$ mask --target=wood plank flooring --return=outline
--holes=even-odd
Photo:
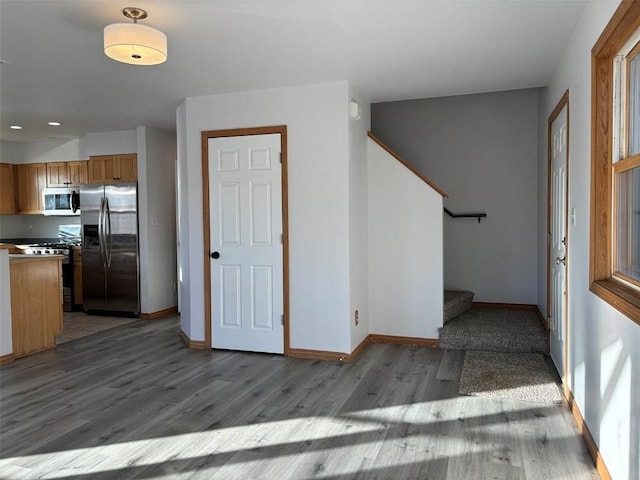
[[[479,479],[599,479],[569,411],[563,406],[458,396],[457,389],[465,352],[379,344],[369,345],[358,361],[352,364],[286,358],[274,355],[219,351],[188,350],[177,337],[178,322],[175,318],[138,322],[60,345],[57,349],[21,359],[0,369],[0,476],[4,479],[56,478],[61,479],[336,479],[419,479],[442,480]]]

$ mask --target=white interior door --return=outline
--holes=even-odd
[[[283,251],[282,241],[281,140],[278,134],[209,138],[210,235],[212,348],[263,352],[284,353],[283,310]]]
[[[550,297],[549,301],[550,349],[550,354],[560,375],[564,376],[565,363],[567,284],[566,280],[567,236],[566,228],[567,206],[567,167],[568,109],[566,104],[551,124],[551,167],[550,171],[551,179],[550,186],[551,190],[550,221]]]

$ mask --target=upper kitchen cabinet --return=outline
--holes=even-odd
[[[17,209],[16,196],[14,166],[13,164],[0,163],[0,214],[17,214]]]
[[[44,210],[42,190],[47,186],[47,163],[34,163],[30,164],[14,165],[17,182],[18,213],[23,214],[42,214]]]
[[[52,162],[47,163],[47,187],[66,187],[74,185],[79,185],[88,183],[88,161]]]
[[[119,155],[111,155],[91,156],[88,162],[88,177],[89,183],[100,183],[117,181],[124,182],[128,182],[137,181],[137,154],[123,154]]]

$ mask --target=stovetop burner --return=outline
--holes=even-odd
[[[63,264],[69,264],[71,256],[71,245],[62,243],[41,243],[43,244],[31,245],[23,250],[23,253],[29,255],[63,255],[64,257],[62,261]]]
[[[77,243],[60,242],[43,242],[45,243],[40,243],[34,244],[29,247],[34,248],[39,248],[60,249],[69,249],[75,245],[77,245]]]

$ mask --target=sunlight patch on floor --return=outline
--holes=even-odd
[[[488,445],[462,432],[474,430],[474,419],[496,415],[496,428],[504,428],[504,406],[499,401],[490,406],[465,397],[438,401],[400,405],[349,412],[335,417],[310,417],[282,420],[146,439],[128,441],[92,447],[8,458],[0,460],[0,469],[6,479],[37,475],[45,479],[113,472],[115,478],[124,471],[154,466],[165,472],[159,477],[172,476],[177,472],[198,471],[202,473],[215,468],[217,478],[242,478],[250,472],[260,478],[297,478],[308,476],[313,468],[321,469],[314,474],[318,479],[331,472],[343,475],[358,472],[367,466],[362,464],[366,456],[379,450],[387,436],[393,438],[392,448],[397,449],[393,462],[385,468],[423,461],[437,461],[442,458],[485,451]],[[437,428],[440,422],[455,422],[460,424],[460,434],[453,446],[440,436],[442,429]],[[290,471],[281,472],[282,465],[288,465],[288,469],[300,469],[299,476],[289,477]],[[330,463],[322,464],[322,452],[333,450]],[[484,433],[478,435],[492,437],[491,426],[484,425]],[[561,413],[548,409],[548,416]],[[528,410],[527,405],[511,411]],[[533,431],[530,441],[536,441]],[[452,410],[451,402],[458,404]]]

